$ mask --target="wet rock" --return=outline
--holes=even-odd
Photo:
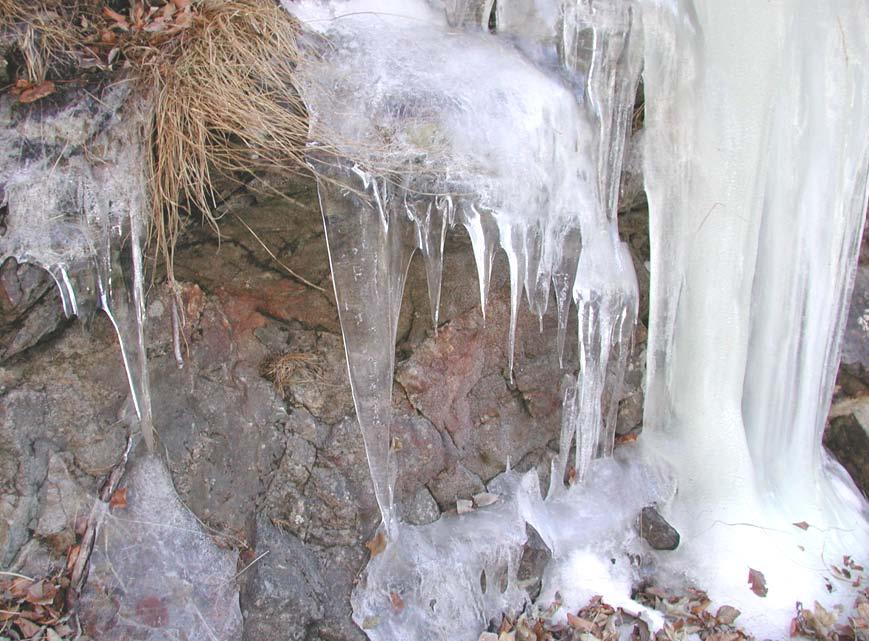
[[[680,540],[680,536],[677,530],[662,517],[654,506],[650,506],[642,509],[637,521],[637,528],[640,535],[653,549],[660,550],[674,550],[678,547]]]
[[[33,533],[37,537],[46,541],[58,555],[65,554],[69,547],[75,543],[75,527],[77,518],[84,517],[88,514],[95,498],[87,493],[72,476],[70,470],[71,464],[71,454],[51,454],[48,462],[47,481],[42,485],[38,498],[39,512]]]
[[[244,587],[242,591],[242,611],[244,618],[243,641],[262,641],[266,639],[284,639],[288,641],[303,641],[310,626],[324,617],[323,603],[329,594],[322,576],[318,560],[311,550],[294,536],[276,528],[263,517],[258,517],[256,527],[256,545],[252,552],[253,558],[258,560],[245,571]]]
[[[522,587],[526,589],[531,599],[535,600],[539,595],[541,590],[543,573],[552,556],[550,551],[544,543],[535,529],[530,526],[526,526],[527,536],[517,573],[517,577]]]
[[[413,496],[401,504],[401,516],[402,520],[414,525],[423,525],[431,523],[435,521],[439,518],[441,513],[435,500],[430,491],[425,487],[420,487]]]
[[[858,365],[865,369],[869,369],[869,264],[861,264],[856,272],[854,286],[842,347],[842,362],[849,365]]]
[[[865,496],[869,496],[869,436],[864,428],[853,414],[839,416],[832,419],[824,435],[823,444],[846,469],[857,486]]]
[[[53,280],[46,271],[29,264],[20,264],[10,258],[0,266],[0,362],[22,353],[55,332],[65,323],[59,295]]]

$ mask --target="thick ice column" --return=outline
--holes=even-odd
[[[394,466],[391,457],[392,386],[396,329],[407,269],[414,249],[414,229],[405,211],[403,198],[393,195],[385,182],[349,168],[343,172],[334,172],[334,180],[320,177],[318,189],[325,227],[334,284],[357,417],[362,433],[376,497],[387,528],[395,526],[393,507]]]
[[[829,473],[821,470],[820,436],[833,382],[842,312],[856,256],[866,198],[866,172],[869,143],[869,56],[865,35],[869,30],[869,11],[862,0],[767,2],[697,0],[647,4],[644,10],[646,119],[645,175],[651,216],[652,278],[644,441],[673,464],[679,478],[679,493],[672,516],[709,587],[729,585],[744,599],[745,567],[753,560],[766,570],[770,591],[765,607],[786,617],[796,598],[808,599],[821,581],[809,568],[821,565],[820,553],[867,554],[865,504],[847,490],[832,492]],[[792,522],[804,520],[819,528],[795,542]]]

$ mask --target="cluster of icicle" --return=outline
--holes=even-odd
[[[353,393],[374,487],[390,542],[386,550],[371,561],[353,598],[354,618],[373,640],[473,638],[490,618],[522,606],[528,596],[517,575],[529,524],[560,559],[553,572],[577,563],[606,577],[613,571],[580,548],[597,544],[601,558],[620,557],[617,593],[630,591],[621,537],[642,505],[671,497],[673,488],[639,462],[612,459],[617,404],[638,309],[638,286],[629,250],[619,239],[616,213],[621,164],[636,92],[641,50],[633,5],[616,0],[547,3],[511,0],[471,2],[310,1],[286,3],[307,28],[308,55],[298,74],[311,121],[311,163],[316,173]],[[541,320],[551,303],[556,309],[558,329],[553,368],[563,362],[569,313],[577,313],[578,362],[566,364],[560,452],[553,462],[548,498],[543,501],[536,472],[523,476],[508,471],[488,486],[500,497],[496,507],[418,527],[399,523],[394,505],[390,431],[396,330],[406,276],[414,252],[424,260],[433,322],[437,326],[446,230],[460,225],[468,232],[477,269],[484,316],[494,256],[499,247],[506,254],[511,291],[507,367],[511,376],[517,316],[523,298]],[[578,483],[568,487],[563,480],[572,457]],[[573,580],[551,579],[563,595]],[[402,601],[400,611],[391,606],[393,595]],[[580,602],[582,587],[571,594]]]
[[[492,2],[432,4],[421,1],[394,3],[343,2],[287,4],[318,35],[309,37],[314,53],[300,69],[300,82],[311,119],[311,161],[318,174],[320,196],[357,414],[363,433],[376,493],[388,527],[392,527],[394,471],[390,462],[391,397],[396,329],[406,273],[413,253],[419,251],[425,262],[433,321],[437,327],[444,239],[447,229],[461,224],[469,235],[478,272],[481,303],[484,315],[493,259],[499,246],[508,258],[511,292],[508,368],[512,373],[516,320],[523,293],[530,308],[542,318],[552,299],[557,307],[559,361],[563,355],[570,307],[575,304],[579,321],[579,377],[565,388],[563,444],[553,477],[563,480],[573,441],[577,476],[581,480],[597,452],[611,455],[617,402],[602,403],[604,387],[620,388],[638,306],[637,282],[630,255],[617,234],[616,209],[621,163],[638,78],[640,50],[631,30],[632,7],[623,2],[599,1],[565,4],[558,16],[560,38],[533,26],[531,2],[501,2],[496,6],[497,35],[487,31]]]
[[[148,207],[144,160],[144,116],[127,101],[129,90],[118,88],[108,92],[102,101],[70,106],[53,114],[31,118],[25,109],[14,110],[8,96],[0,105],[0,204],[6,207],[5,233],[0,238],[0,262],[10,258],[47,269],[57,284],[65,315],[89,318],[98,308],[108,315],[117,333],[134,407],[149,448],[153,447],[151,405],[143,326],[144,308],[142,250]],[[80,109],[91,108],[92,118],[83,118]]]

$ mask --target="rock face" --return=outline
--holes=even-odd
[[[160,447],[179,498],[219,543],[240,551],[237,574],[244,639],[364,640],[365,636],[350,619],[349,591],[370,554],[364,544],[373,536],[379,518],[353,408],[315,188],[310,181],[250,185],[227,201],[219,239],[207,228],[190,225],[176,250],[177,291],[171,291],[157,272],[148,295],[147,314],[154,417]],[[398,472],[397,499],[406,520],[424,524],[484,490],[484,483],[510,465],[522,471],[537,465],[545,471],[556,448],[560,416],[560,376],[554,356],[555,321],[547,316],[541,333],[537,319],[524,311],[519,320],[513,384],[505,373],[508,312],[507,274],[503,255],[496,258],[486,322],[480,314],[472,254],[467,239],[458,231],[447,238],[440,328],[432,330],[422,263],[413,261],[399,323],[394,395]],[[88,326],[64,319],[51,279],[38,269],[8,261],[0,269],[0,564],[34,576],[62,564],[66,550],[75,540],[75,517],[91,504],[105,475],[122,457],[133,414],[115,335],[106,317],[98,316]],[[638,326],[618,428],[620,435],[638,430],[641,422],[645,328]],[[647,214],[640,208],[623,214],[622,230],[632,249],[641,285],[641,320],[647,319],[648,251]],[[848,468],[865,483],[865,465]],[[836,426],[827,442],[833,447],[840,442]],[[852,402],[840,416],[860,414]],[[533,549],[528,563],[544,555],[546,550]],[[313,287],[290,276],[288,269],[304,277]]]

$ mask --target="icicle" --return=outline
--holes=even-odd
[[[526,268],[525,239],[525,229],[521,226],[512,226],[507,223],[500,223],[500,239],[501,245],[507,255],[510,275],[510,317],[508,333],[508,349],[507,353],[508,365],[508,382],[513,383],[513,366],[514,360],[516,327],[520,300],[522,296],[523,282],[521,277],[525,272]]]
[[[405,243],[400,217],[391,219],[376,181],[351,170],[340,174],[336,168],[318,164],[313,159],[314,167],[323,173],[329,170],[333,174],[330,179],[317,182],[325,228],[335,291],[357,416],[363,436],[375,493],[388,532],[394,534],[393,488],[395,472],[391,454],[392,389],[395,333],[405,274],[414,247]],[[343,187],[341,180],[350,183]]]
[[[473,204],[466,204],[462,210],[462,221],[468,232],[472,245],[478,276],[482,314],[485,319],[489,288],[491,277],[491,270],[496,248],[498,229],[493,217],[489,212],[481,211]]]
[[[97,139],[86,144],[102,145],[107,163],[92,164],[82,155],[57,158],[35,158],[24,166],[0,164],[0,182],[4,187],[8,209],[7,232],[0,241],[0,258],[10,257],[42,267],[52,275],[59,289],[65,315],[88,318],[99,308],[106,313],[116,331],[133,403],[145,441],[151,450],[154,446],[149,379],[144,337],[144,302],[142,250],[146,203],[142,142],[139,133],[141,113],[125,112],[122,119],[116,114]],[[103,102],[120,111],[127,93],[117,90],[106,95]],[[13,149],[23,141],[14,138],[2,142]]]
[[[413,221],[416,226],[417,237],[416,245],[422,254],[426,271],[427,285],[429,300],[434,332],[437,334],[442,279],[443,261],[443,248],[445,240],[448,221],[448,216],[436,204],[436,199],[429,196],[418,196],[409,192],[405,197],[405,204],[408,215]]]
[[[557,351],[560,368],[564,369],[564,353],[568,321],[568,314],[573,298],[573,287],[576,277],[581,247],[579,228],[566,228],[561,233],[563,234],[558,245],[560,250],[557,256],[553,256],[551,260],[557,260],[552,273],[552,280],[557,306],[558,331],[557,336]]]

